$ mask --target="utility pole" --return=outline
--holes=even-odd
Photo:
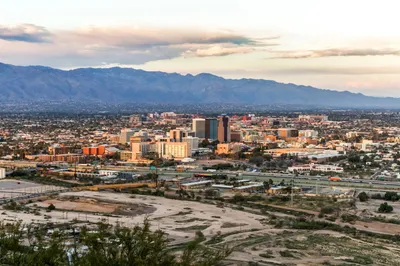
[[[293,206],[293,193],[294,179],[294,175],[292,175],[291,186],[291,206]]]
[[[74,177],[76,181],[77,178],[77,167],[76,156],[74,159]]]

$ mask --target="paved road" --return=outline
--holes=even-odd
[[[235,177],[244,179],[267,181],[271,178],[275,183],[279,183],[283,178],[287,184],[293,177],[295,180],[295,184],[300,185],[307,185],[314,186],[318,183],[318,186],[327,186],[331,185],[345,187],[368,188],[374,189],[374,188],[400,189],[400,179],[398,182],[394,181],[367,180],[353,179],[347,179],[343,178],[341,181],[335,182],[329,181],[327,176],[300,176],[294,177],[293,174],[270,173],[254,172],[221,171],[211,172],[200,169],[189,169],[185,172],[178,172],[175,170],[159,169],[157,170],[161,177],[175,177],[173,176],[190,177],[196,173],[219,174],[225,174],[231,177]],[[125,171],[134,171],[138,173],[149,173],[149,167],[106,166],[101,169]],[[81,167],[93,169],[93,166],[79,166]]]

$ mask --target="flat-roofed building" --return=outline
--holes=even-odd
[[[291,138],[295,138],[299,136],[299,131],[297,129],[291,128],[281,128],[279,129],[278,130],[278,136],[282,138],[283,139]]]
[[[219,117],[218,118],[218,141],[221,143],[231,142],[231,135],[230,120],[229,116],[223,115]]]
[[[130,141],[130,137],[134,135],[136,131],[128,128],[126,128],[121,130],[120,139],[120,143],[125,144],[129,142]]]
[[[123,161],[128,161],[132,160],[132,151],[121,151],[120,154],[120,160]]]
[[[150,143],[144,141],[144,137],[137,137],[133,136],[130,138],[130,142],[132,153],[132,160],[138,160],[142,159],[144,155],[145,155],[149,152],[150,148]]]
[[[190,145],[186,142],[157,142],[157,153],[158,153],[160,157],[168,159],[182,159],[187,157],[191,157],[192,153]]]
[[[198,150],[199,143],[199,139],[198,137],[194,137],[188,136],[190,137],[184,137],[182,140],[182,142],[187,142],[190,147],[192,153],[193,152],[194,152]]]
[[[199,138],[205,138],[206,134],[206,120],[203,118],[196,118],[192,120],[192,129],[195,133],[195,136]]]
[[[211,140],[217,140],[218,138],[218,120],[215,118],[206,118],[205,123],[205,138]]]

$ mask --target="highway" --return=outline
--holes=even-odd
[[[374,180],[350,179],[343,179],[340,181],[330,181],[327,176],[295,176],[292,174],[270,173],[252,172],[245,172],[223,171],[210,172],[203,170],[194,169],[186,172],[178,172],[174,170],[157,170],[161,178],[166,177],[180,176],[183,177],[192,177],[196,173],[201,173],[226,175],[230,177],[234,177],[242,179],[246,179],[262,181],[269,181],[269,178],[273,180],[274,184],[279,184],[283,179],[287,185],[293,178],[295,185],[300,186],[333,186],[355,188],[385,189],[392,190],[400,190],[400,182],[391,181],[393,182]],[[137,173],[147,173],[149,170],[136,169]],[[241,175],[238,176],[239,172]]]
[[[329,181],[327,176],[294,176],[293,174],[277,173],[273,173],[238,171],[218,171],[212,172],[201,169],[188,169],[184,172],[180,172],[170,168],[158,168],[157,171],[161,178],[169,179],[176,176],[185,177],[193,177],[193,175],[197,173],[226,175],[230,177],[235,177],[241,179],[246,179],[262,181],[267,181],[271,178],[275,184],[277,184],[284,180],[286,184],[291,180],[294,179],[295,185],[300,186],[336,186],[340,187],[372,189],[389,190],[400,190],[400,181],[385,181],[361,179],[350,179],[344,178],[340,181]],[[95,169],[102,170],[131,171],[140,174],[145,174],[150,172],[149,167],[116,166],[110,165]],[[79,165],[77,168],[78,171],[83,170],[94,169],[94,166],[86,166]],[[72,166],[69,170],[73,170]]]

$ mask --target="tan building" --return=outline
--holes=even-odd
[[[278,136],[283,139],[292,138],[297,138],[299,135],[299,131],[297,129],[291,128],[282,128],[278,129]]]
[[[182,142],[183,135],[184,133],[182,129],[172,129],[174,130],[170,130],[170,139],[175,142]]]
[[[132,151],[123,151],[121,152],[120,153],[120,160],[123,161],[128,161],[132,160],[132,153],[133,155]]]
[[[160,157],[170,159],[181,159],[185,158],[190,157],[192,153],[191,148],[188,142],[157,142],[157,153],[158,153]]]
[[[43,154],[39,154],[37,155],[27,155],[26,158],[30,160],[34,160],[44,162],[50,162],[61,161],[71,163],[77,163],[81,161],[86,157],[80,154],[65,154],[51,155]]]
[[[110,142],[116,144],[120,142],[120,136],[118,135],[109,135],[109,138]]]
[[[230,154],[232,149],[232,145],[228,143],[224,143],[226,144],[218,144],[217,147],[216,153],[219,154]]]
[[[264,137],[264,141],[271,142],[275,142],[276,140],[276,136],[274,135],[265,135]]]
[[[142,159],[144,155],[146,155],[149,151],[150,147],[150,143],[148,142],[144,142],[144,139],[145,138],[137,136],[139,137],[132,136],[131,138],[130,136],[130,141],[132,153],[132,160],[138,160]]]

